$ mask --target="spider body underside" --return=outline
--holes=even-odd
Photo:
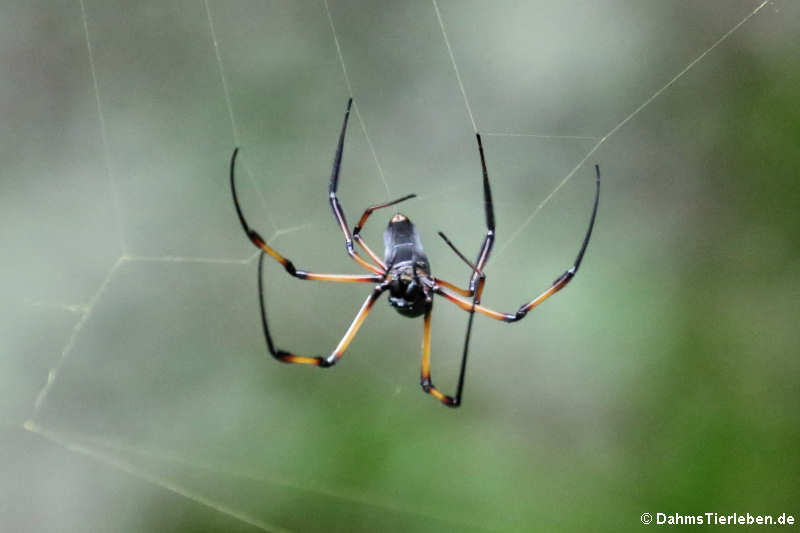
[[[590,240],[598,208],[600,180],[599,168],[595,164],[596,188],[589,226],[578,254],[572,266],[557,278],[548,289],[513,313],[498,312],[480,305],[480,301],[486,277],[483,272],[495,241],[495,224],[492,197],[480,133],[476,135],[482,168],[485,218],[487,229],[474,265],[457,249],[443,233],[438,232],[448,245],[472,270],[465,289],[433,276],[417,230],[407,216],[398,213],[391,218],[383,235],[385,250],[383,261],[370,249],[360,236],[361,229],[373,211],[394,205],[417,196],[411,194],[390,202],[373,205],[365,210],[358,224],[350,231],[338,199],[337,190],[345,137],[353,98],[348,101],[335,155],[330,181],[329,198],[334,216],[344,235],[346,252],[371,274],[359,275],[314,273],[295,268],[294,264],[271,247],[246,221],[238,199],[235,183],[235,167],[238,149],[234,150],[230,165],[230,180],[235,209],[243,229],[253,244],[262,251],[258,267],[258,289],[263,331],[269,353],[279,361],[325,367],[334,366],[342,356],[378,298],[385,292],[389,292],[388,301],[400,314],[412,318],[424,315],[420,384],[424,390],[449,407],[458,407],[461,403],[472,324],[475,312],[506,322],[518,322],[532,309],[567,285],[576,274]],[[360,282],[373,283],[374,287],[336,348],[328,357],[299,355],[279,349],[274,344],[268,326],[263,288],[263,265],[266,254],[280,263],[289,274],[299,279],[335,282]],[[432,384],[430,368],[431,318],[435,295],[442,296],[469,314],[456,392],[452,396],[442,393]],[[355,242],[369,255],[369,262],[355,250]]]
[[[422,315],[431,308],[433,301],[433,288],[436,284],[430,276],[430,265],[424,252],[418,232],[412,222],[405,215],[397,214],[390,221],[384,233],[385,253],[384,261],[388,270],[387,278],[391,279],[389,286],[389,303],[402,315],[412,318]]]

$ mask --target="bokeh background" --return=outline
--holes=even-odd
[[[0,244],[0,451],[0,522],[7,531],[616,531],[642,528],[641,512],[799,514],[800,179],[800,3],[772,0],[740,26],[760,6],[758,1],[537,2],[439,0],[439,7],[477,126],[483,134],[497,211],[498,242],[488,268],[484,303],[510,312],[548,286],[572,262],[588,222],[593,191],[592,163],[600,164],[604,177],[597,226],[580,273],[568,288],[514,326],[477,317],[463,408],[449,411],[418,387],[421,320],[406,320],[380,301],[341,362],[331,371],[276,363],[265,351],[258,315],[255,252],[237,223],[226,178],[232,146],[241,145],[240,182],[247,216],[266,238],[300,267],[325,272],[355,272],[327,205],[327,179],[348,90],[331,23],[361,117],[352,117],[339,194],[351,224],[367,205],[414,192],[421,197],[400,207],[418,226],[436,274],[461,284],[470,273],[435,235],[441,229],[471,256],[484,233],[479,163],[471,121],[431,2],[307,1],[4,1],[0,7]],[[271,261],[264,273],[268,304],[278,346],[313,355],[332,349],[368,292],[367,286],[300,283]],[[434,316],[434,379],[442,389],[453,389],[467,316],[438,299]],[[388,213],[377,213],[365,233],[377,249]]]

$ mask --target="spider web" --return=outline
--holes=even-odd
[[[522,239],[541,212],[562,195],[567,196],[552,219],[563,228],[543,255],[568,248],[534,272],[554,275],[564,269],[578,245],[592,192],[589,168],[605,146],[735,35],[769,3],[744,2],[705,24],[715,27],[673,49],[658,50],[664,64],[637,87],[636,68],[598,79],[601,94],[629,91],[602,112],[560,123],[545,101],[558,92],[558,83],[536,93],[535,111],[522,110],[528,75],[511,76],[511,89],[484,73],[500,74],[531,51],[515,48],[514,5],[501,5],[488,14],[480,6],[432,0],[404,11],[325,0],[315,7],[273,3],[263,9],[244,4],[231,8],[206,0],[189,14],[177,7],[167,18],[181,23],[173,36],[114,35],[102,22],[113,8],[80,0],[78,10],[101,160],[115,237],[110,262],[88,299],[54,298],[49,291],[25,299],[25,306],[67,313],[74,322],[36,395],[24,428],[64,447],[266,531],[305,530],[309,523],[282,513],[279,505],[262,507],[265,495],[293,494],[329,508],[344,506],[361,516],[389,516],[398,523],[493,527],[405,496],[398,499],[383,489],[398,479],[383,471],[376,490],[348,476],[346,467],[359,458],[343,450],[354,442],[343,438],[329,446],[339,456],[305,464],[284,464],[290,449],[304,457],[316,454],[315,439],[336,433],[335,422],[352,429],[357,424],[345,413],[383,395],[405,402],[419,394],[404,353],[417,348],[418,327],[389,332],[395,322],[389,315],[370,318],[362,333],[372,351],[389,345],[396,362],[354,346],[346,359],[354,372],[323,377],[247,359],[263,350],[254,292],[255,259],[232,215],[225,173],[230,144],[244,148],[241,169],[247,215],[272,244],[303,267],[336,272],[355,271],[341,252],[341,241],[325,204],[320,178],[327,169],[346,96],[355,97],[341,195],[351,223],[365,205],[415,191],[421,198],[407,208],[422,229],[430,255],[445,255],[433,236],[440,227],[470,254],[483,231],[474,131],[485,135],[501,233],[489,271],[502,280],[524,270],[530,254]],[[282,346],[291,346],[290,338],[312,353],[335,342],[364,294],[343,295],[340,287],[291,286],[272,268],[267,279],[271,315]],[[185,69],[204,81],[175,82],[169,70],[185,68],[165,59],[185,46],[208,47],[207,59]],[[288,33],[263,34],[263,19],[250,12],[273,14],[304,29],[303,39],[292,40]],[[263,59],[250,48],[256,37],[275,47],[304,45],[289,62],[274,53]],[[401,467],[408,458],[381,440],[394,436],[393,425],[377,427],[374,445],[388,450],[382,459]],[[154,149],[147,120],[162,122],[169,134],[186,138],[168,148]],[[157,100],[174,106],[182,96],[169,91],[198,84],[182,112],[199,116],[190,120],[164,107],[148,109]],[[519,286],[501,282],[490,302],[504,308],[519,303]],[[136,69],[154,69],[167,80],[163,86],[137,86]],[[202,163],[218,162],[211,173],[186,160],[194,143],[206,152]],[[443,278],[466,278],[457,260],[441,259]],[[531,184],[530,159],[520,154],[550,155],[533,173],[550,177]],[[464,328],[462,315],[443,316],[436,332]],[[541,68],[562,57],[552,46],[541,48]],[[373,424],[393,411],[380,404],[365,416]],[[282,79],[293,76],[301,96],[289,100]],[[264,133],[265,125],[285,122],[293,116],[288,132]],[[149,6],[135,14],[142,23],[164,14]],[[239,487],[254,487],[258,502],[233,496]],[[125,107],[138,97],[149,114],[142,118]],[[265,458],[256,451],[265,442],[285,455]],[[145,59],[108,52],[129,44]],[[637,16],[618,6],[601,10],[617,17]],[[369,242],[378,243],[381,222],[372,221]],[[459,429],[443,418],[445,436],[459,436]],[[427,83],[402,85],[409,70]],[[572,87],[565,89],[567,100],[588,96]],[[193,324],[174,318],[190,308]],[[494,325],[480,325],[492,338],[500,334]],[[544,287],[525,281],[525,295]],[[128,78],[114,69],[134,63]],[[628,52],[643,41],[634,41],[613,53]],[[495,92],[509,103],[497,111]],[[187,448],[193,440],[206,438],[204,447]],[[509,29],[505,42],[491,28]],[[308,415],[323,402],[332,410]],[[341,399],[342,386],[359,392]],[[459,346],[456,338],[445,345],[451,352]],[[162,166],[180,177],[172,182]],[[557,8],[545,13],[558,21]],[[195,411],[210,413],[206,423]],[[302,399],[285,391],[304,391]],[[567,64],[558,74],[578,67]],[[268,405],[251,405],[255,397]]]

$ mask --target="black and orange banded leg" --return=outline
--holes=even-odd
[[[434,279],[438,284],[464,296],[471,297],[475,294],[476,288],[483,283],[483,271],[489,258],[495,239],[495,221],[492,197],[487,168],[480,134],[476,133],[477,140],[481,162],[483,183],[485,217],[487,232],[482,242],[476,261],[474,265],[458,250],[442,232],[438,233],[461,259],[472,268],[473,272],[470,277],[467,289],[462,289],[449,282],[436,278]]]
[[[471,302],[460,297],[447,292],[440,286],[434,287],[434,291],[452,302],[462,309],[469,312],[478,312],[495,319],[507,322],[516,322],[525,317],[527,313],[551,296],[565,287],[573,278],[579,269],[591,236],[597,212],[599,202],[600,176],[599,166],[595,166],[596,180],[596,190],[592,212],[590,219],[589,226],[578,254],[572,266],[557,278],[548,289],[529,302],[523,305],[514,313],[505,313],[492,310],[482,306],[475,299]],[[448,285],[440,284],[448,289]]]
[[[462,289],[452,283],[438,278],[434,278],[435,285],[431,288],[437,293],[452,300],[470,314],[467,325],[463,347],[459,376],[455,396],[449,396],[442,393],[433,385],[430,376],[430,309],[425,317],[425,331],[423,339],[423,353],[421,383],[423,390],[431,394],[449,407],[457,407],[461,405],[468,353],[475,311],[485,309],[479,305],[486,278],[483,270],[488,260],[495,238],[495,222],[493,204],[486,163],[480,134],[476,133],[476,137],[481,161],[483,185],[485,218],[487,231],[482,242],[475,265],[468,260],[442,232],[438,233],[451,248],[472,270],[467,289]],[[446,288],[463,296],[472,298],[471,303],[446,292],[442,287]]]
[[[463,289],[459,287],[454,284],[442,279],[438,278],[434,278],[434,280],[437,284],[463,296],[470,297],[474,296],[474,292],[467,289]]]
[[[438,390],[433,384],[431,378],[430,360],[431,340],[431,326],[432,306],[426,312],[424,316],[424,326],[422,344],[422,356],[420,378],[420,383],[423,390],[427,393],[433,396],[444,404],[450,406],[454,406],[454,399]]]
[[[416,194],[410,194],[400,198],[389,202],[373,205],[367,208],[362,215],[358,223],[354,228],[352,234],[353,239],[365,250],[375,263],[379,265],[385,270],[386,266],[383,262],[367,245],[360,236],[360,232],[373,211],[394,205],[409,199],[416,197]]]
[[[424,316],[424,325],[422,345],[422,355],[420,379],[422,390],[438,399],[443,404],[452,408],[459,407],[461,402],[466,366],[466,348],[468,345],[469,337],[465,345],[465,351],[463,355],[455,395],[451,396],[443,393],[433,384],[431,376],[430,360],[431,340],[431,327],[432,305],[426,312]]]
[[[485,217],[487,232],[483,240],[469,284],[469,291],[475,291],[479,278],[484,270],[489,258],[495,239],[495,221],[492,196],[482,142],[480,134],[476,132],[476,137],[481,161],[484,198],[484,203]]]
[[[235,208],[243,229],[253,244],[281,264],[289,274],[299,279],[308,280],[340,282],[366,282],[377,283],[382,280],[382,271],[377,270],[376,274],[366,275],[332,274],[324,274],[308,272],[296,268],[291,261],[283,256],[267,244],[260,234],[249,226],[243,214],[238,198],[235,183],[235,165],[238,152],[238,147],[233,151],[230,167],[230,181]]]
[[[481,271],[465,257],[444,233],[440,231],[439,235],[458,256],[461,260],[471,268],[477,282],[470,282],[470,288],[465,290],[460,288],[449,282],[434,277],[434,284],[431,288],[437,293],[446,295],[440,286],[442,286],[466,296],[472,296],[472,302],[466,310],[470,313],[467,325],[463,347],[459,374],[455,396],[449,396],[442,393],[435,388],[430,377],[430,362],[429,358],[430,342],[430,308],[425,318],[425,330],[423,338],[423,355],[421,379],[421,384],[424,391],[430,393],[448,407],[459,407],[461,403],[472,328],[476,308],[479,304],[484,287],[486,278],[485,274]],[[487,219],[493,219],[493,215],[488,217],[491,208],[487,208]],[[478,257],[489,257],[482,254]]]
[[[343,154],[343,149],[352,101],[352,97],[347,102],[346,110],[335,154],[331,175],[329,191],[329,200],[334,216],[344,235],[346,251],[353,259],[363,267],[377,274],[383,274],[385,269],[371,264],[359,255],[355,249],[353,243],[353,237],[348,227],[344,213],[338,200],[337,194],[338,182]],[[375,258],[374,254],[370,253],[371,257]],[[379,259],[377,264],[382,265]]]
[[[281,362],[312,365],[322,367],[331,367],[340,359],[364,321],[369,312],[379,297],[389,286],[386,282],[376,285],[371,293],[362,306],[343,337],[331,354],[327,357],[299,355],[279,349],[274,344],[269,330],[265,304],[262,278],[264,253],[259,256],[258,275],[258,289],[263,331],[268,349],[271,355]]]

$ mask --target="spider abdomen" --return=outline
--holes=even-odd
[[[405,262],[424,263],[426,270],[429,264],[418,233],[413,223],[404,215],[400,214],[396,214],[390,221],[384,233],[384,240],[385,248],[384,261],[389,269],[394,265],[398,265]]]

